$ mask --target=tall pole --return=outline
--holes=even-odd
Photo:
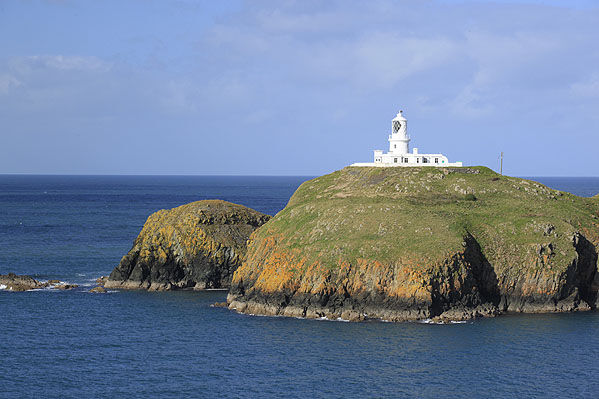
[[[500,159],[500,174],[503,175],[503,154],[505,153],[501,152]]]

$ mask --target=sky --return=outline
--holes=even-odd
[[[358,162],[372,162],[374,148],[387,150],[392,117],[402,108],[414,146],[422,153],[444,153],[450,160],[499,169],[499,152],[504,151],[504,173],[519,176],[599,176],[599,1],[381,0],[273,1],[119,0],[1,0],[0,5],[0,173],[69,174],[318,175]]]

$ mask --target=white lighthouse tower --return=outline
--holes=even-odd
[[[407,132],[407,120],[402,114],[403,111],[400,110],[394,119],[392,119],[392,133],[389,137],[389,153],[400,154],[409,154],[409,144],[410,140],[409,136]]]
[[[457,167],[462,167],[462,162],[455,162],[451,163],[445,155],[439,153],[433,154],[419,154],[417,148],[413,148],[411,154],[409,149],[410,137],[407,131],[407,121],[400,110],[394,119],[392,119],[392,128],[391,133],[388,137],[389,145],[389,150],[386,154],[381,150],[374,150],[374,162],[370,163],[355,163],[351,166],[363,166],[368,167],[372,166],[379,167],[406,167],[427,166],[444,167],[448,166]]]

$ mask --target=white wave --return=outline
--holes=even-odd
[[[432,324],[436,325],[451,324],[463,324],[468,323],[468,320],[452,320],[448,322],[442,321],[435,321],[429,318],[430,319],[425,319],[419,320],[416,322],[423,324]]]
[[[428,324],[441,325],[446,324],[445,322],[441,321],[435,321],[429,318],[427,319],[417,320],[418,323],[423,324]]]
[[[7,286],[3,284],[0,284],[0,290],[4,290],[7,289]]]
[[[281,317],[277,315],[269,315],[257,314],[249,313],[246,315],[257,317]]]
[[[349,322],[349,320],[346,320],[339,317],[340,318],[332,319],[328,318],[324,316],[322,317],[316,318],[315,320],[327,321],[336,322],[334,321],[343,322]]]
[[[118,293],[121,291],[115,290],[107,290],[104,292],[100,294],[109,294]],[[88,289],[88,291],[84,291],[82,292],[93,294],[98,294],[94,292],[90,292]]]
[[[51,286],[67,284],[69,284],[65,282],[60,280],[58,280],[57,279],[58,283],[52,283],[52,285]],[[44,284],[44,283],[48,283],[49,280],[40,280],[42,279],[38,280],[40,284],[41,283]]]

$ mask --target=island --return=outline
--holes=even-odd
[[[281,212],[251,234],[244,259],[234,272],[227,300],[230,309],[249,314],[354,320],[376,319],[394,321],[430,319],[445,320],[462,320],[480,316],[493,316],[506,312],[565,312],[595,309],[599,278],[597,271],[597,246],[599,242],[599,199],[582,197],[549,188],[534,181],[500,175],[485,167],[377,167],[350,167],[307,181],[301,185]]]
[[[218,289],[228,288],[233,273],[241,263],[246,251],[246,242],[253,231],[268,221],[270,216],[240,205],[220,200],[203,200],[184,205],[168,210],[161,210],[150,215],[130,250],[104,282],[104,288],[163,290],[188,289]]]

